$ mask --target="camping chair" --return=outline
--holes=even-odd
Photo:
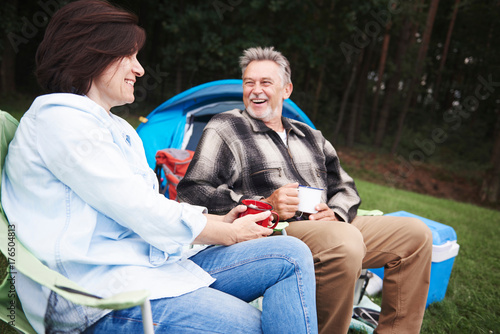
[[[121,293],[107,298],[103,298],[90,294],[69,279],[44,265],[27,250],[15,236],[15,231],[9,225],[0,202],[0,250],[7,259],[0,259],[1,267],[0,272],[5,271],[6,275],[0,287],[0,319],[9,324],[22,333],[36,333],[28,321],[23,311],[19,300],[15,292],[15,284],[16,274],[21,273],[39,284],[48,288],[73,303],[85,306],[106,309],[119,310],[141,305],[144,333],[149,334],[154,333],[151,309],[149,298],[149,291],[143,290]],[[2,171],[8,146],[13,137],[19,122],[6,112],[0,111],[0,175]]]

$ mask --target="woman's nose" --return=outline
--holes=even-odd
[[[137,59],[135,59],[133,69],[132,69],[134,73],[137,77],[141,77],[145,74],[145,70],[144,69],[140,63]]]

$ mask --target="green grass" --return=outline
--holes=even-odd
[[[500,229],[500,212],[468,204],[460,203],[387,187],[363,181],[357,180],[357,185],[363,202],[361,208],[366,209],[379,209],[386,213],[403,210],[444,224],[453,227],[457,235],[457,241],[460,246],[460,250],[454,264],[445,298],[442,302],[431,304],[426,311],[421,333],[425,334],[438,333],[462,333],[466,334],[479,333],[498,333],[500,326],[500,295],[498,289],[500,285],[500,251],[499,247]]]

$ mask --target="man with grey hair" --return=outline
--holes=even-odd
[[[211,213],[224,214],[246,199],[262,200],[272,204],[282,220],[288,221],[287,234],[299,238],[309,246],[313,254],[316,274],[318,319],[320,333],[347,333],[353,305],[355,283],[363,268],[385,267],[383,289],[382,308],[376,333],[419,333],[425,308],[429,284],[432,250],[432,235],[428,227],[418,219],[386,216],[361,217],[356,214],[361,201],[352,178],[342,169],[336,151],[320,132],[301,122],[282,117],[283,101],[291,96],[293,88],[289,63],[281,53],[271,48],[252,48],[244,51],[240,60],[243,76],[243,98],[245,110],[232,110],[214,116],[205,128],[194,157],[184,178],[178,186],[179,200],[207,207]],[[322,202],[316,205],[317,213],[308,215],[298,212],[298,184],[323,189]]]

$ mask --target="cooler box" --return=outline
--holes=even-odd
[[[434,302],[443,300],[446,292],[455,258],[457,256],[459,249],[457,242],[457,236],[453,228],[449,226],[403,211],[386,214],[388,216],[413,217],[421,220],[431,229],[433,237],[433,249],[431,270],[430,283],[426,307]],[[371,269],[369,270],[383,279],[383,268]]]

